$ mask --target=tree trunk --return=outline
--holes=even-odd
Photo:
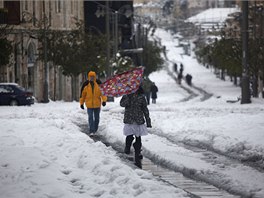
[[[264,97],[263,92],[263,81],[260,75],[258,78],[258,86],[259,84],[258,89],[258,95],[263,98]]]
[[[224,73],[225,73],[223,69],[222,68],[220,72],[221,74],[221,80],[224,80],[225,82],[225,77]]]
[[[234,85],[238,86],[236,85],[238,85],[237,80],[237,75],[235,73],[234,78]]]
[[[77,80],[77,76],[72,76],[72,100],[77,101],[80,99],[77,97],[77,82],[76,84]]]
[[[56,93],[57,87],[57,82],[56,84],[57,80],[57,72],[55,64],[53,68],[54,70],[54,94],[53,92],[54,95],[53,100],[56,101],[56,97],[57,91]]]
[[[258,84],[257,79],[259,79],[255,76],[253,76],[253,81],[252,85],[253,93],[253,97],[257,98],[258,96]]]

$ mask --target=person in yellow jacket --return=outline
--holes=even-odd
[[[96,81],[96,73],[92,71],[91,70],[88,74],[88,79],[89,83],[85,86],[81,94],[80,101],[80,105],[81,109],[84,109],[84,102],[87,108],[89,127],[90,135],[92,135],[97,132],[99,124],[100,117],[101,103],[104,107],[106,105],[107,97],[102,95],[100,88]]]

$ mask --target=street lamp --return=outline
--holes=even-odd
[[[249,75],[248,56],[248,1],[243,1],[242,4],[242,27],[242,62],[243,66],[242,77],[242,90],[241,88],[242,93],[241,104],[246,104],[251,103],[250,98]]]
[[[118,33],[119,30],[118,29],[119,24],[118,23],[119,15],[123,15],[128,18],[132,16],[133,12],[131,6],[129,5],[125,5],[121,7],[117,10],[113,10],[112,8],[109,8],[109,3],[107,0],[105,5],[99,4],[95,13],[95,14],[97,17],[97,18],[106,16],[104,17],[106,17],[105,23],[106,21],[106,34],[107,44],[106,49],[107,51],[106,56],[107,54],[106,61],[106,76],[107,78],[111,76],[110,63],[110,16],[113,26],[112,25],[113,35],[114,46],[113,50],[113,56],[116,62],[117,58],[118,48],[118,43],[119,38]]]
[[[109,68],[110,60],[110,37],[109,18],[109,3],[110,2],[106,1],[106,4],[104,8],[102,5],[98,5],[97,10],[95,13],[95,14],[97,18],[106,16],[105,24],[106,30],[106,60],[106,64],[105,68],[106,72],[106,77],[109,78],[110,76],[110,66]],[[105,11],[104,9],[105,8]]]
[[[48,77],[48,73],[47,56],[47,31],[46,18],[47,20],[46,14],[45,14],[44,15],[44,68],[45,72],[44,79],[45,77],[44,86],[44,94],[43,101],[44,103],[48,103],[49,101],[49,97],[48,99],[49,94],[48,91],[49,93]],[[46,11],[44,9],[44,12],[45,13],[45,12]],[[44,7],[44,8],[45,9],[45,6]]]

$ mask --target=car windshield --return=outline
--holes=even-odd
[[[0,88],[0,93],[6,93],[7,91],[5,88],[1,87]]]
[[[26,91],[26,89],[18,85],[16,86],[19,90],[23,91]]]

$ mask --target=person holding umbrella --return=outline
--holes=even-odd
[[[147,129],[147,127],[151,128],[151,120],[149,116],[149,111],[148,109],[146,100],[144,96],[144,91],[143,89],[140,85],[138,89],[135,93],[132,93],[125,95],[121,98],[120,105],[121,107],[125,107],[124,120],[123,119],[124,124],[123,133],[126,137],[125,146],[125,150],[123,151],[127,154],[130,154],[130,149],[135,135],[135,142],[133,145],[135,152],[135,165],[141,168],[142,167],[141,163],[141,159],[143,158],[141,154],[141,146],[142,148],[141,136],[144,136],[148,134]]]

